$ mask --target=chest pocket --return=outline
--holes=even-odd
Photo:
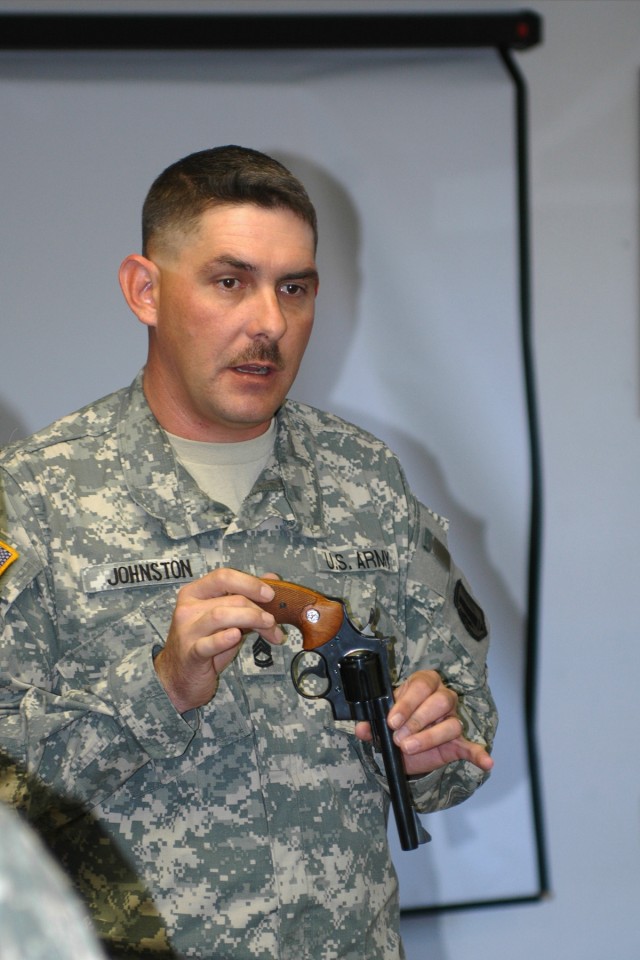
[[[144,602],[69,652],[56,664],[61,692],[75,688],[94,689],[104,683],[110,665],[123,659],[128,653],[143,646],[163,646],[168,632],[175,604],[175,589],[159,589],[156,596]],[[182,776],[234,742],[250,735],[250,729],[241,708],[243,699],[225,670],[214,700],[199,711],[199,716],[193,719],[197,729],[186,751],[179,757],[150,760],[151,778],[161,783],[169,782]]]
[[[135,608],[114,619],[93,632],[89,630],[87,639],[68,650],[55,666],[60,678],[62,687],[91,689],[104,680],[109,667],[123,659],[126,655],[146,645],[163,645],[168,631],[175,603],[176,590],[168,587],[158,591],[156,596],[138,604]]]

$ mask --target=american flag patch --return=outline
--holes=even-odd
[[[17,559],[19,555],[17,551],[2,541],[0,541],[0,576],[4,573],[9,566]]]

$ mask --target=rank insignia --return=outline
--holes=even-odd
[[[258,636],[252,647],[255,665],[261,668],[266,668],[272,666],[274,662],[271,651],[271,645],[262,636]]]
[[[19,556],[18,552],[10,546],[2,541],[0,541],[0,577]]]

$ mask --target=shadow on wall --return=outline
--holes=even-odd
[[[373,405],[364,412],[331,398],[346,361],[357,369],[357,360],[349,356],[358,321],[358,304],[362,279],[361,265],[362,229],[358,212],[349,193],[331,174],[306,159],[274,151],[274,155],[304,182],[318,212],[320,238],[318,256],[320,288],[316,321],[310,346],[291,394],[295,398],[335,413],[381,437],[398,456],[416,493],[430,508],[451,521],[451,543],[454,556],[465,555],[463,566],[473,568],[472,585],[488,614],[494,639],[494,651],[490,658],[490,668],[497,681],[521,696],[526,623],[524,614],[518,607],[501,572],[492,563],[487,546],[485,520],[472,513],[453,496],[438,458],[416,434],[403,429],[403,423],[390,425],[377,416]],[[499,750],[508,763],[501,765],[500,778],[503,790],[514,790],[528,775],[526,758],[518,745],[516,731],[507,723],[499,729]],[[481,790],[474,798],[474,807],[490,802],[485,791]],[[366,368],[357,373],[371,394],[373,389]],[[391,358],[398,379],[404,376],[397,359]]]
[[[16,440],[22,439],[28,435],[29,431],[24,420],[22,420],[16,409],[6,401],[0,397],[0,448],[4,447]]]
[[[286,166],[304,184],[317,211],[319,223],[318,266],[320,278],[320,289],[312,338],[292,392],[293,396],[313,405],[336,412],[329,405],[329,400],[341,370],[343,360],[348,354],[356,326],[358,298],[361,281],[359,254],[361,246],[361,224],[351,197],[345,188],[324,169],[317,166],[307,159],[274,150],[271,154]]]

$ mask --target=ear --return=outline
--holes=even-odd
[[[156,265],[150,260],[138,254],[131,254],[124,259],[119,270],[119,280],[122,291],[128,305],[132,311],[142,323],[149,327],[155,327],[157,322],[157,297],[159,290],[159,271]]]

